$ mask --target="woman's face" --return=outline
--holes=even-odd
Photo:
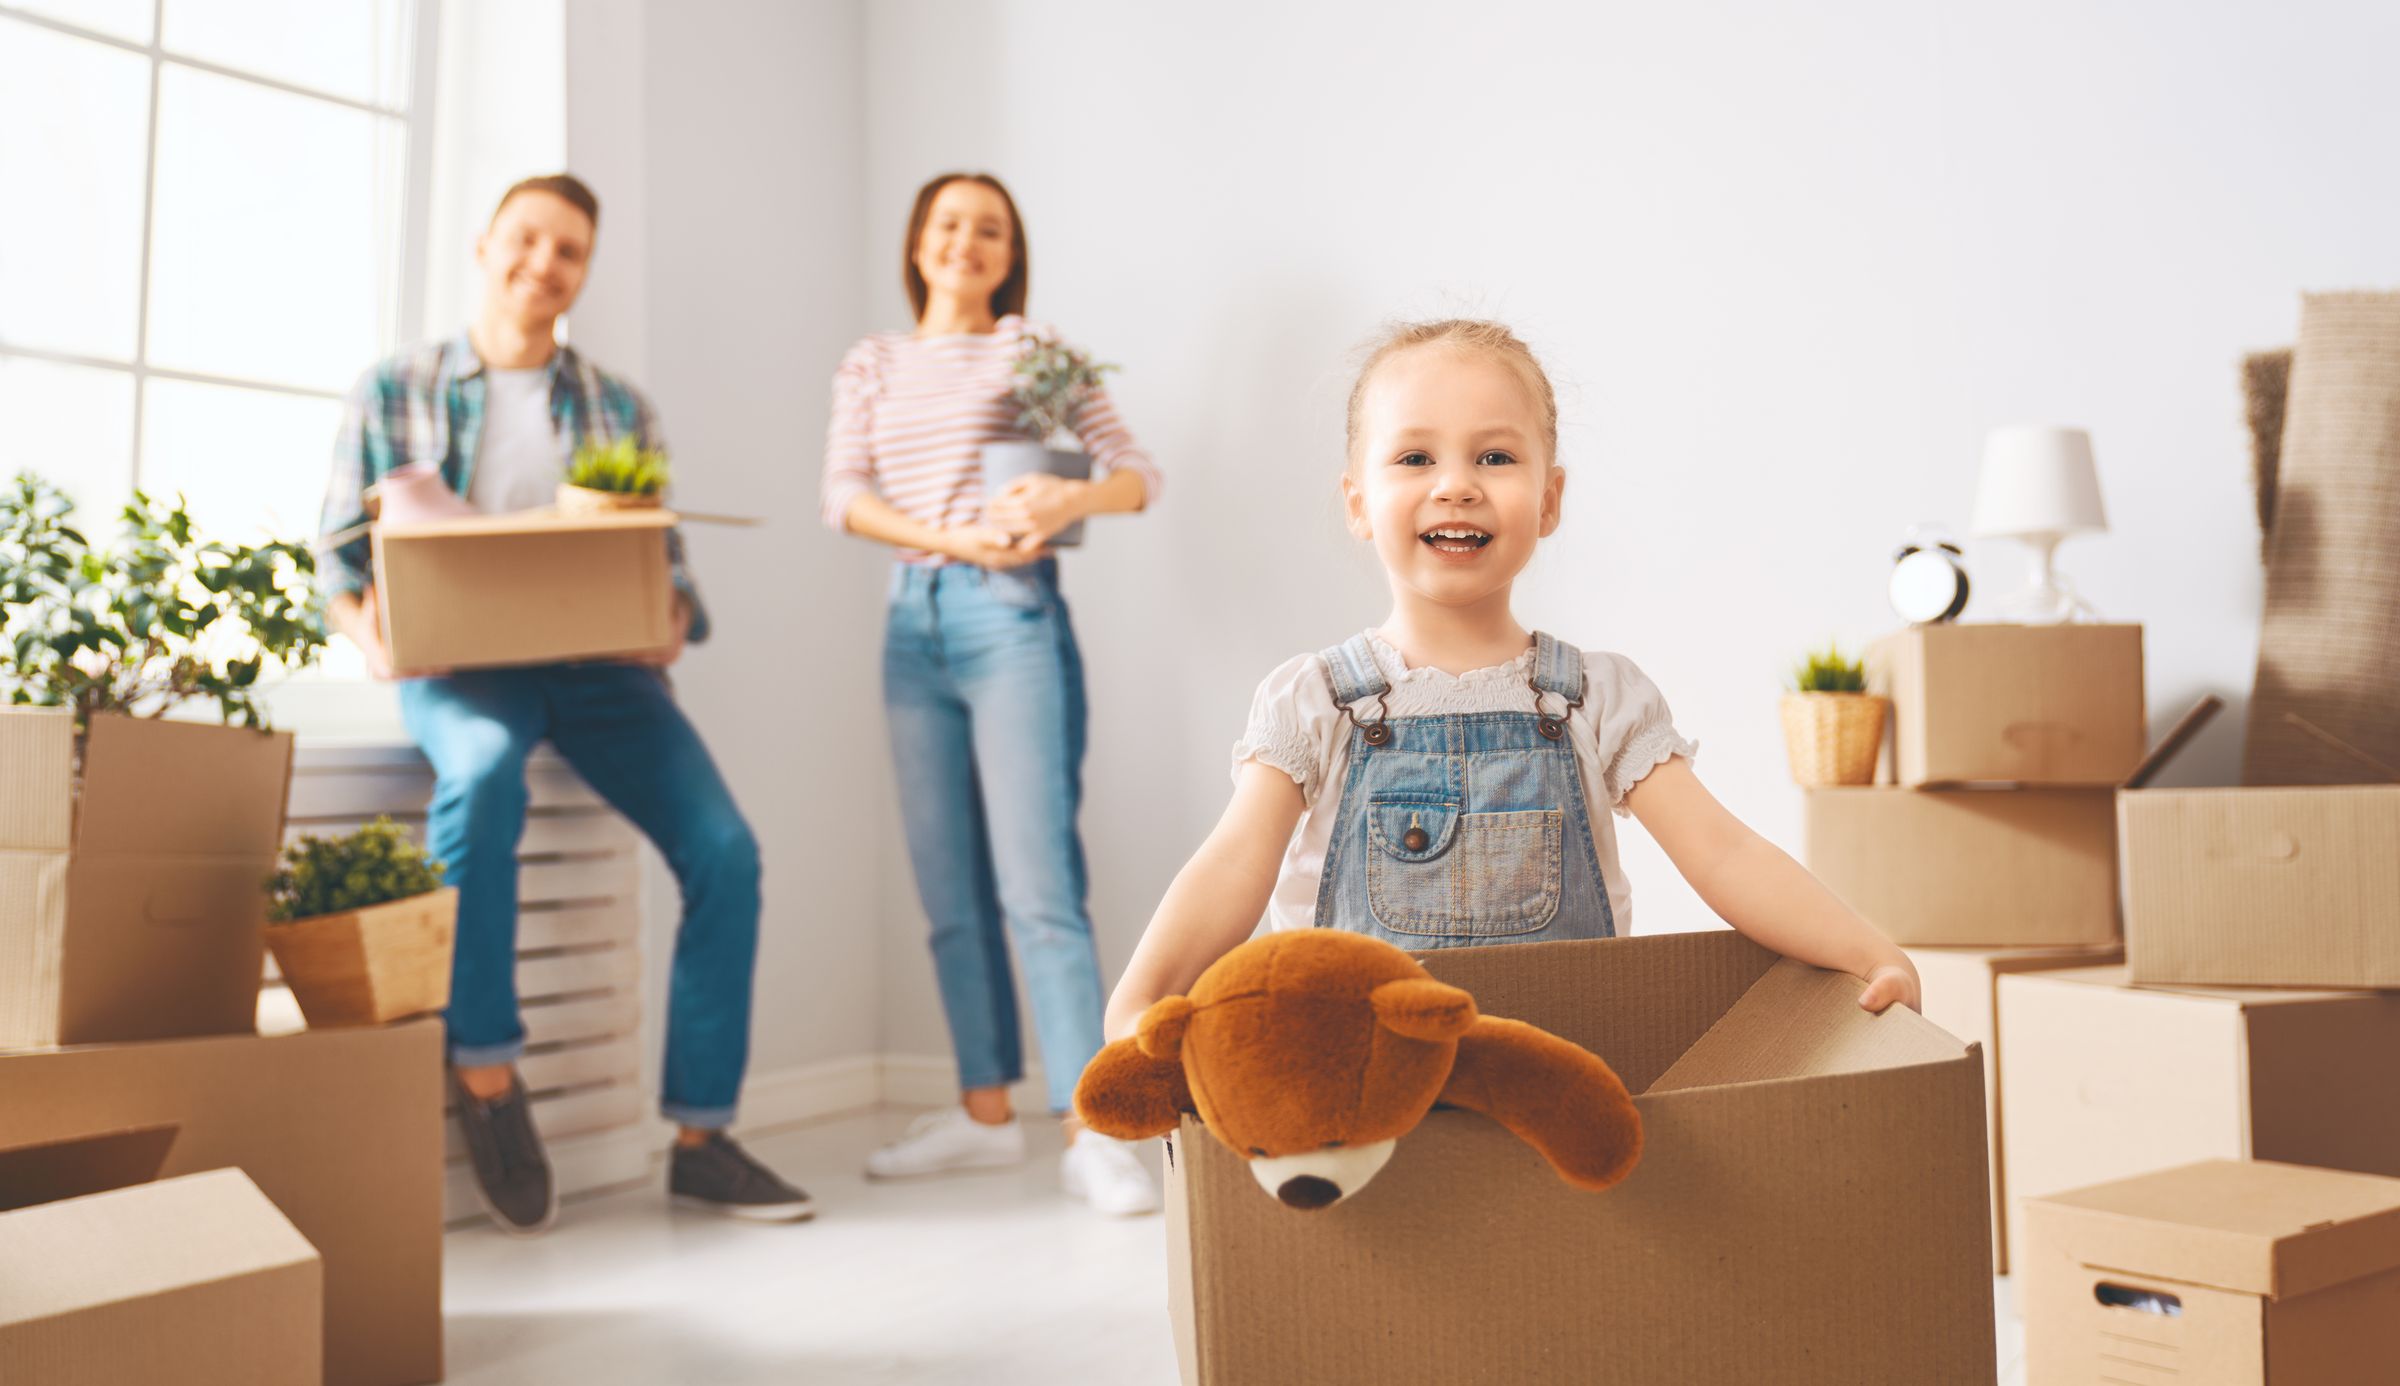
[[[941,188],[932,202],[915,251],[915,264],[930,291],[981,307],[989,303],[991,295],[1009,275],[1012,263],[1011,219],[1006,202],[991,187],[967,180],[954,180]]]

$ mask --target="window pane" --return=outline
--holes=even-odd
[[[140,486],[158,497],[182,492],[207,535],[237,540],[314,538],[319,519],[341,407],[338,401],[265,391],[152,378],[147,386]]]
[[[339,391],[379,354],[396,297],[404,130],[398,121],[169,64],[162,75],[149,348],[152,365]]]
[[[128,372],[62,365],[0,356],[0,478],[12,479],[27,469],[67,491],[77,501],[77,519],[95,542],[103,530],[113,532],[113,517],[126,501],[132,476],[133,376]]]
[[[162,47],[170,52],[346,97],[388,106],[404,105],[412,20],[408,0],[170,0],[166,6]]]
[[[0,210],[0,341],[130,361],[135,350],[149,69],[145,57],[23,23],[0,18]]]
[[[151,40],[155,10],[152,0],[8,0],[13,7],[145,45]]]

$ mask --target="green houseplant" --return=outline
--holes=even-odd
[[[1806,655],[1795,664],[1780,709],[1791,773],[1802,786],[1859,785],[1873,784],[1886,720],[1887,701],[1867,692],[1863,662],[1844,655],[1837,645],[1829,644],[1822,650]]]
[[[986,443],[980,451],[987,492],[995,495],[1009,482],[1026,474],[1049,474],[1082,481],[1090,477],[1091,458],[1079,449],[1053,448],[1050,442],[1068,432],[1080,407],[1100,388],[1105,376],[1119,367],[1094,361],[1088,353],[1047,334],[1027,333],[1014,366],[1010,400],[1018,410],[1017,425],[1027,436],[1023,439]],[[1084,528],[1079,521],[1048,540],[1051,548],[1079,545]]]
[[[282,868],[266,882],[270,900],[267,942],[308,1023],[313,1028],[376,1024],[441,1009],[447,1004],[457,891],[441,884],[443,869],[386,816],[339,837],[303,836],[285,848]]]
[[[573,514],[601,513],[624,509],[654,508],[662,504],[664,492],[671,479],[671,468],[664,450],[644,449],[632,435],[620,435],[605,443],[587,442],[578,447],[570,463],[567,479],[558,489],[557,502],[561,512]]]

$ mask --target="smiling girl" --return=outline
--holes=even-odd
[[[1550,382],[1526,345],[1501,324],[1451,319],[1396,328],[1369,355],[1348,400],[1348,463],[1341,482],[1350,532],[1375,546],[1394,600],[1382,625],[1276,668],[1260,685],[1234,758],[1234,796],[1218,825],[1171,885],[1108,1004],[1107,1034],[1121,1038],[1160,996],[1185,992],[1207,966],[1251,935],[1263,913],[1268,929],[1333,927],[1371,934],[1410,949],[1617,936],[1628,931],[1630,900],[1609,811],[1638,818],[1705,902],[1737,929],[1777,952],[1866,980],[1860,1004],[1871,1011],[1920,1001],[1917,977],[1905,956],[1784,853],[1739,821],[1700,784],[1690,765],[1697,746],[1677,732],[1659,689],[1625,656],[1585,652],[1520,624],[1510,608],[1514,580],[1559,521],[1566,476],[1556,460],[1557,412]]]

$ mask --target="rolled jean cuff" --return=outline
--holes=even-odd
[[[475,1046],[450,1046],[448,1053],[449,1064],[455,1068],[473,1068],[515,1063],[524,1053],[527,1047],[524,1038],[498,1044]]]
[[[722,1130],[730,1126],[734,1119],[736,1110],[733,1106],[695,1107],[672,1103],[663,1103],[660,1110],[664,1118],[680,1126],[705,1130]]]

